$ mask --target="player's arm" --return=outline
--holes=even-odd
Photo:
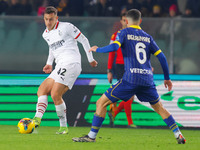
[[[150,37],[151,39],[150,45],[150,49],[151,53],[157,57],[162,67],[164,75],[164,84],[167,89],[168,87],[168,91],[170,91],[172,88],[172,83],[169,76],[169,72],[167,60],[164,54],[159,48],[155,41],[154,41],[152,37]]]
[[[87,56],[89,62],[92,67],[96,67],[97,66],[97,62],[95,61],[93,57],[92,52],[89,52],[90,46],[88,39],[81,33],[79,37],[78,36],[77,41],[81,43],[84,49]]]
[[[164,75],[164,84],[167,89],[168,87],[169,92],[172,88],[172,83],[169,76],[169,72],[167,60],[164,54],[161,50],[158,50],[158,51],[154,53],[155,57],[156,55],[162,67]]]
[[[43,71],[46,73],[50,73],[52,70],[52,66],[54,59],[54,57],[51,50],[49,48],[49,53],[48,58],[46,64],[43,68]]]
[[[114,42],[113,43],[107,46],[99,48],[100,47],[95,46],[91,47],[89,51],[92,51],[100,53],[106,53],[114,51],[117,51],[121,45],[122,44],[116,44],[118,43]]]
[[[116,51],[121,47],[121,43],[123,43],[125,35],[125,32],[118,31],[116,38],[116,40],[111,44],[107,46],[99,48],[96,46],[91,47],[90,51],[92,51],[100,53],[106,53],[114,51]]]
[[[93,57],[92,52],[89,52],[90,46],[88,39],[81,33],[79,29],[72,24],[68,24],[68,26],[67,30],[68,34],[78,41],[79,42],[81,43],[85,51],[89,62],[92,67],[96,67],[97,66],[97,62],[95,61]]]

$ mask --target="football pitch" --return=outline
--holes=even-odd
[[[34,133],[30,134],[18,134],[17,126],[9,125],[0,125],[0,150],[20,150],[24,149],[31,150],[88,150],[154,150],[158,149],[165,150],[195,150],[199,149],[200,145],[200,130],[181,130],[187,140],[185,144],[177,144],[173,134],[169,129],[147,129],[116,128],[108,128],[102,127],[96,139],[96,143],[77,143],[72,141],[72,137],[78,137],[88,133],[90,129],[89,127],[69,127],[69,134],[65,135],[56,135],[55,133],[58,129],[58,127],[51,127],[43,126],[38,128]]]

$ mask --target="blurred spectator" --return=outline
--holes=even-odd
[[[186,7],[184,14],[183,13],[182,17],[193,17],[191,9],[187,8]]]
[[[84,6],[85,10],[85,14],[88,16],[94,16],[95,14],[94,15],[95,11],[95,5],[97,4],[97,0],[87,0],[86,2],[85,0]]]
[[[19,0],[11,0],[11,3],[6,12],[6,15],[22,15],[22,6],[19,2]]]
[[[8,6],[7,0],[0,0],[0,15],[5,14],[6,10],[7,12]]]
[[[68,5],[68,0],[60,0],[60,1],[57,7],[58,12],[58,16],[69,16],[69,13],[68,10],[69,12],[68,8],[69,10]]]
[[[108,0],[109,4],[113,7],[113,16],[120,16],[122,14],[124,13],[121,13],[121,8],[126,5],[126,0]]]
[[[33,10],[32,7],[31,2],[30,4],[30,0],[21,0],[21,15],[31,15]]]
[[[161,6],[163,14],[167,14],[168,14],[169,10],[169,7],[174,4],[177,5],[177,0],[158,0],[157,3]],[[167,16],[168,15],[166,15],[166,16]]]
[[[48,0],[48,6],[52,6],[56,8],[57,7],[59,2],[61,1],[59,0]]]
[[[114,10],[113,6],[109,4],[108,0],[99,0],[99,1],[95,6],[95,16],[114,16]]]
[[[191,16],[194,17],[200,17],[200,0],[188,0],[186,5],[186,9],[190,10],[191,12]]]
[[[153,8],[152,12],[153,10],[152,14],[152,17],[162,17],[161,7],[158,5],[154,5]]]
[[[186,4],[187,4],[187,0],[177,0],[177,4],[179,11],[181,14],[185,14]]]
[[[142,13],[142,17],[156,17],[175,16],[180,13],[184,17],[200,17],[200,0],[0,0],[0,14],[13,15],[36,15],[40,16],[43,15],[44,10],[46,6],[53,6],[57,8],[59,16],[85,16],[83,15],[92,16],[111,16],[109,17],[118,16],[124,13],[128,10],[133,9],[139,9]],[[168,11],[171,6],[171,12]],[[175,6],[177,8],[172,8]]]
[[[127,11],[131,9],[136,9],[140,10],[141,6],[140,2],[139,4],[137,0],[127,0],[127,1],[124,7],[125,7]],[[122,13],[121,12],[121,14],[122,14]]]
[[[68,3],[69,12],[69,16],[83,16],[84,12],[84,0],[69,0]]]
[[[47,0],[43,0],[41,6],[38,7],[37,15],[40,16],[42,16],[44,13],[45,9],[48,5],[48,1]]]
[[[143,7],[144,7],[149,11],[147,12],[152,13],[153,9],[153,6],[157,4],[158,5],[156,0],[146,0],[142,3]]]
[[[174,17],[178,15],[178,10],[177,5],[173,4],[172,4],[169,9],[169,15],[170,17]]]
[[[141,12],[143,17],[147,17],[151,16],[152,10],[152,8],[154,4],[154,0],[138,0],[138,2],[140,6],[141,7],[136,9],[139,9]]]
[[[178,11],[177,5],[173,4],[169,7],[169,17],[174,18],[180,18],[180,14],[179,16]],[[170,28],[170,24],[171,26],[170,21],[166,21],[165,24],[164,22],[161,28],[160,33],[164,35],[169,35],[170,33],[169,31],[171,27]],[[175,21],[177,22],[174,22],[173,28],[173,32],[176,34],[179,32],[181,32],[181,22],[179,21]]]
[[[127,11],[126,5],[125,7],[124,5],[121,9],[120,15],[126,13]]]

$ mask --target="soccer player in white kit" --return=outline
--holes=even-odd
[[[62,97],[64,93],[71,89],[75,81],[80,74],[82,69],[81,68],[81,56],[77,45],[77,41],[81,43],[86,53],[89,62],[92,67],[97,67],[97,62],[93,58],[92,52],[89,52],[90,46],[88,40],[79,30],[79,29],[72,24],[67,22],[59,22],[58,19],[57,12],[56,8],[52,7],[53,6],[49,6],[45,9],[44,16],[44,20],[46,28],[42,36],[43,36],[49,47],[49,55],[46,64],[43,68],[44,73],[51,73],[42,83],[39,87],[37,94],[38,95],[38,99],[35,117],[33,119],[37,128],[40,125],[42,117],[47,107],[48,103],[48,95],[52,95],[51,96],[54,102],[56,108],[56,112],[59,118],[60,125],[60,129],[55,133],[60,134],[67,134],[68,132],[66,113],[66,106],[64,101]],[[52,65],[55,58],[56,65],[55,68],[52,72]]]

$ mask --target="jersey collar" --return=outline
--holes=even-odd
[[[141,27],[137,25],[131,25],[130,27],[132,28],[141,29]]]
[[[57,23],[55,25],[52,30],[57,29],[59,24],[59,21],[57,21]],[[46,32],[49,32],[48,28],[47,30],[46,28]]]

